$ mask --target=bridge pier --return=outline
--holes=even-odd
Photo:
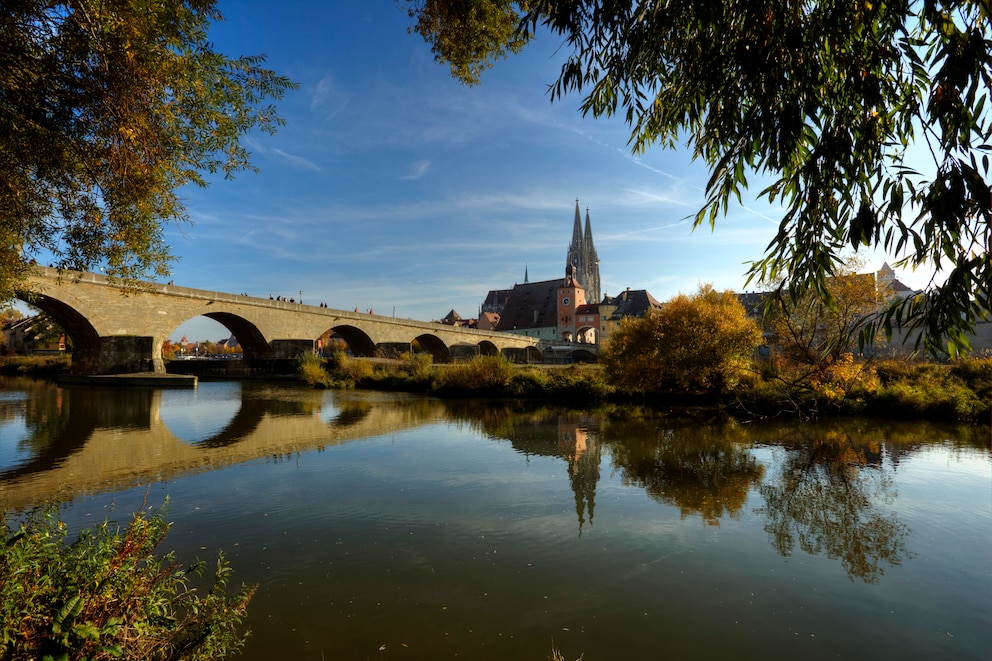
[[[313,340],[299,339],[278,339],[268,342],[272,352],[270,357],[278,359],[291,359],[303,354],[312,353],[315,348],[315,343]]]
[[[153,338],[148,336],[129,336],[115,335],[99,337],[99,356],[90,355],[84,358],[81,365],[76,365],[76,357],[74,357],[74,371],[81,370],[87,374],[119,374],[151,371],[165,373],[164,363],[159,355],[157,362],[153,354]]]

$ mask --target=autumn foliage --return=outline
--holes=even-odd
[[[751,356],[761,340],[761,331],[755,322],[748,318],[736,295],[731,291],[717,292],[707,285],[691,296],[680,295],[665,303],[660,310],[652,311],[642,318],[624,320],[619,329],[611,335],[600,359],[609,378],[615,385],[640,393],[660,391],[720,391],[732,387],[741,371],[749,365]]]

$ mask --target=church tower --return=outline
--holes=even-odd
[[[566,267],[566,276],[563,282],[557,289],[557,316],[556,339],[572,342],[576,341],[576,309],[586,303],[585,291],[575,276],[574,267],[569,263]]]
[[[587,300],[597,304],[601,300],[599,265],[599,260],[594,246],[591,228],[591,223],[588,208],[586,212],[584,231],[578,200],[576,201],[572,240],[569,246],[566,261],[566,267],[573,266],[575,270],[575,278],[585,290]]]

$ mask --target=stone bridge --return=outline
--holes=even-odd
[[[221,323],[239,340],[247,364],[263,364],[266,360],[291,358],[315,349],[318,339],[331,331],[345,341],[354,356],[372,356],[389,347],[408,350],[415,344],[432,355],[435,362],[449,362],[456,347],[484,355],[504,355],[542,361],[536,338],[492,331],[459,328],[436,323],[394,318],[275,300],[154,283],[141,283],[136,290],[125,290],[102,275],[88,272],[60,272],[54,268],[37,267],[17,297],[47,313],[65,329],[73,344],[73,372],[77,374],[110,374],[165,370],[162,354],[163,343],[182,323],[201,315]]]

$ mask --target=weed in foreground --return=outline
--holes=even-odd
[[[164,508],[139,510],[124,529],[110,521],[83,531],[77,540],[67,544],[67,527],[60,517],[60,505],[48,502],[29,511],[14,530],[4,512],[0,526],[0,659],[117,659],[132,660],[161,659],[194,660],[221,659],[239,650],[248,636],[238,632],[255,587],[243,586],[231,597],[225,591],[232,571],[221,553],[218,558],[212,587],[202,595],[189,582],[202,571],[204,562],[182,569],[171,554],[155,555],[170,526],[164,518]]]

